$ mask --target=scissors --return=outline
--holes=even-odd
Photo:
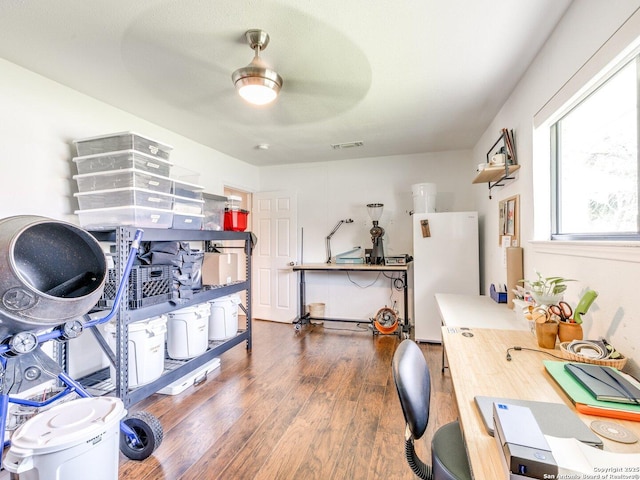
[[[568,322],[572,318],[573,312],[571,307],[565,301],[560,301],[557,305],[553,305],[549,307],[549,313],[559,316],[562,322]]]

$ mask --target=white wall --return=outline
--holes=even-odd
[[[321,263],[325,261],[325,239],[339,220],[352,218],[355,223],[342,225],[332,239],[331,248],[334,255],[349,250],[355,246],[371,248],[370,229],[372,225],[365,205],[369,203],[384,203],[384,211],[379,223],[385,230],[384,242],[385,254],[397,255],[411,253],[411,218],[409,213],[413,208],[411,185],[418,183],[436,183],[438,192],[436,209],[440,211],[460,211],[473,209],[472,191],[469,187],[474,174],[465,167],[471,160],[471,151],[454,151],[449,152],[325,162],[260,168],[261,191],[293,190],[297,192],[299,237],[303,236],[304,263]],[[393,305],[391,298],[399,300],[399,293],[390,291],[390,281],[383,276],[366,290],[352,284],[346,274],[316,274],[307,276],[307,302],[326,302],[327,316],[359,319],[373,317],[379,308]],[[369,274],[349,275],[360,286],[370,285],[376,278]]]
[[[572,4],[552,35],[490,126],[474,148],[472,165],[483,160],[488,149],[497,138],[501,127],[513,128],[516,133],[518,160],[522,167],[515,180],[502,188],[494,190],[494,200],[489,200],[485,192],[474,192],[476,205],[484,224],[481,243],[484,289],[487,294],[490,283],[497,280],[504,282],[506,277],[497,240],[498,201],[515,194],[520,195],[522,245],[524,249],[525,278],[535,278],[534,269],[546,275],[558,275],[579,280],[570,285],[565,298],[574,306],[586,289],[595,289],[600,294],[584,321],[585,338],[604,336],[624,354],[632,359],[628,367],[635,373],[640,370],[637,363],[640,359],[640,306],[636,301],[640,275],[634,246],[610,247],[579,245],[552,247],[545,243],[531,243],[543,235],[548,238],[548,231],[534,233],[534,220],[545,227],[549,218],[548,147],[534,148],[533,117],[547,102],[607,40],[639,6],[639,2],[583,0]]]

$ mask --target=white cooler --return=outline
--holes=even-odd
[[[12,436],[10,449],[4,459],[3,465],[7,471],[19,475],[20,480],[85,480],[89,477],[93,480],[118,480],[120,421],[127,415],[123,402],[115,396],[77,399],[57,405],[34,416],[18,428]]]
[[[167,336],[167,352],[169,357],[175,359],[189,359],[202,354],[208,349],[208,330],[210,311],[210,304],[205,302],[194,306],[184,308],[168,313]]]
[[[240,295],[229,295],[214,300],[210,302],[211,306],[211,312],[209,320],[209,340],[224,340],[232,337],[236,335],[238,330],[238,306],[240,303]]]
[[[167,318],[163,315],[129,324],[128,351],[128,383],[129,387],[141,386],[152,382],[161,376],[164,370],[165,346],[165,334],[167,330]],[[108,322],[105,329],[108,334],[108,343],[115,352],[116,328],[115,323]],[[116,383],[115,368],[110,368],[112,382]]]

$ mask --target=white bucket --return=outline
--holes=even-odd
[[[128,327],[128,387],[134,387],[147,384],[152,382],[161,376],[164,370],[164,362],[165,352],[164,348],[165,334],[167,330],[167,320],[165,316],[157,316],[146,320],[130,323]],[[108,341],[112,349],[116,350],[116,325],[112,321],[106,324],[105,330],[108,334]],[[110,369],[112,382],[116,383],[116,372],[112,365]]]
[[[176,359],[188,359],[200,355],[206,351],[208,347],[208,331],[210,312],[210,303],[202,303],[195,306],[185,308],[168,313],[167,353],[170,357]]]
[[[11,439],[11,446],[2,464],[9,472],[17,474],[20,480],[85,480],[89,477],[93,480],[118,480],[120,421],[127,415],[123,402],[117,397],[101,397],[77,399],[57,405],[34,416],[17,429]]]
[[[209,321],[209,332],[208,336],[209,340],[224,340],[232,337],[236,335],[238,330],[238,306],[240,303],[240,299],[239,295],[228,295],[230,296],[221,297],[210,302],[211,310]]]
[[[413,213],[432,213],[436,211],[436,203],[437,191],[436,184],[430,183],[412,184],[413,204]]]

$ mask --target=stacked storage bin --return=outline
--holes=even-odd
[[[94,230],[110,229],[116,226],[127,226],[161,228],[171,228],[173,224],[173,208],[172,181],[169,177],[172,163],[168,161],[172,147],[131,132],[124,132],[114,134],[87,138],[74,141],[78,156],[73,159],[77,166],[78,174],[73,177],[77,182],[79,193],[75,194],[80,208],[76,213],[83,228]]]
[[[226,196],[215,195],[207,193],[203,193],[204,205],[204,212],[203,230],[209,230],[220,231],[224,229],[224,220],[225,206],[228,200]]]
[[[173,207],[173,222],[172,227],[178,229],[189,229],[202,230],[203,222],[204,217],[203,210],[204,205],[203,194],[204,187],[178,179],[172,179],[172,191],[174,200]]]

